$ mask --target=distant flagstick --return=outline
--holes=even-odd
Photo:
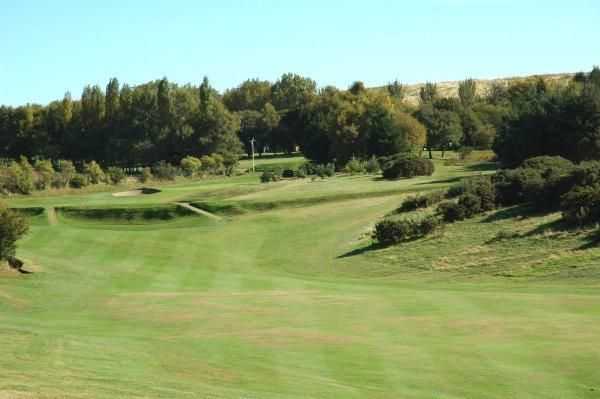
[[[255,158],[254,145],[255,141],[256,141],[254,137],[250,140],[252,152],[252,168],[253,174],[255,171]]]

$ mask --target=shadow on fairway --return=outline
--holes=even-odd
[[[364,253],[371,251],[375,251],[377,250],[386,248],[387,246],[377,243],[372,243],[369,245],[364,247],[358,248],[341,255],[337,256],[336,259],[340,259],[347,258],[363,254]]]

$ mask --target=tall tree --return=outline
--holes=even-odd
[[[106,118],[107,122],[112,125],[118,120],[119,110],[119,81],[115,78],[111,78],[106,88],[105,104]]]
[[[477,85],[475,80],[471,79],[467,79],[459,83],[458,92],[459,98],[463,107],[467,108],[472,106],[476,99],[477,93]]]
[[[438,89],[437,84],[429,82],[428,81],[425,85],[420,88],[419,94],[421,103],[425,104],[434,102],[438,97]]]

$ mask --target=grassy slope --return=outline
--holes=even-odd
[[[439,167],[433,183],[425,179],[389,183],[368,178],[347,177],[312,183],[287,182],[265,187],[255,183],[256,177],[169,186],[159,195],[136,198],[146,204],[207,195],[222,201],[232,196],[249,201],[289,201],[299,198],[330,198],[317,205],[246,214],[221,222],[207,222],[204,218],[178,225],[119,226],[60,217],[57,225],[38,222],[20,246],[19,255],[30,262],[35,273],[24,277],[0,271],[0,397],[73,398],[157,397],[266,398],[465,398],[597,398],[600,390],[599,301],[599,249],[576,250],[589,242],[585,234],[543,232],[557,216],[506,219],[501,213],[449,226],[439,236],[380,250],[362,251],[369,243],[363,236],[375,220],[399,205],[404,192],[435,188],[469,170]],[[131,198],[118,199],[102,194],[79,197],[17,199],[12,205],[134,204]],[[339,193],[385,191],[392,186],[398,194],[334,202]],[[507,241],[490,242],[502,230],[520,234]],[[239,184],[246,184],[248,193],[240,194]]]

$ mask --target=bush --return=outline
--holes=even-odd
[[[434,165],[432,161],[428,159],[422,158],[409,157],[402,155],[383,159],[381,165],[384,179],[396,179],[404,177],[409,178],[417,176],[429,176],[433,174],[434,170]]]
[[[481,211],[486,212],[494,209],[496,204],[496,192],[494,184],[490,176],[480,176],[467,179],[463,182],[465,194],[472,194],[478,197],[480,200]]]
[[[22,157],[19,162],[11,162],[8,167],[3,167],[0,176],[0,183],[2,190],[11,193],[30,194],[33,190],[35,188],[34,181],[33,167],[31,166],[26,158]]]
[[[458,201],[458,206],[463,209],[463,213],[465,218],[470,218],[482,212],[482,201],[480,197],[474,194],[466,193],[461,196]]]
[[[450,199],[458,197],[465,193],[465,188],[464,184],[460,183],[452,186],[447,190],[445,197],[448,199]]]
[[[552,170],[556,170],[569,173],[574,168],[574,164],[570,161],[562,157],[558,156],[539,156],[531,158],[525,160],[520,166],[521,169],[533,169],[543,171]]]
[[[188,156],[180,160],[180,166],[183,173],[185,177],[191,177],[198,173],[201,169],[202,164],[200,159],[192,156]]]
[[[335,175],[335,166],[332,162],[327,164],[319,164],[314,166],[314,175],[315,173],[320,178],[331,177]]]
[[[41,190],[47,189],[52,185],[52,181],[54,177],[55,171],[52,164],[51,160],[37,160],[34,167],[36,174],[35,185],[36,189]]]
[[[365,173],[365,166],[364,162],[363,162],[358,159],[354,157],[352,157],[347,163],[344,168],[344,172],[348,173],[352,175]]]
[[[430,215],[419,221],[409,219],[395,220],[384,220],[376,224],[372,237],[378,241],[381,245],[391,245],[406,241],[423,237],[431,233],[439,227],[440,223],[437,217]]]
[[[398,210],[398,212],[408,212],[423,208],[427,208],[442,201],[445,197],[445,191],[435,191],[433,192],[417,196],[409,197],[403,202],[401,206]]]
[[[365,171],[365,172],[369,174],[376,174],[380,172],[380,166],[378,161],[376,157],[374,156],[367,160],[364,165]]]
[[[60,159],[57,164],[57,169],[59,176],[53,181],[53,185],[57,185],[61,188],[68,186],[72,177],[76,174],[76,170],[74,166],[72,161],[68,160]]]
[[[76,189],[85,187],[89,185],[90,181],[87,175],[79,174],[75,174],[72,178],[69,183],[70,188],[76,188]]]
[[[119,184],[119,183],[126,178],[125,174],[122,168],[116,167],[109,167],[106,172],[106,176],[108,180],[109,183],[115,185]]]
[[[16,212],[12,211],[4,204],[0,202],[0,260],[6,260],[10,257],[14,256],[16,251],[16,242],[28,232],[28,225],[27,220]]]
[[[292,178],[297,176],[297,171],[296,171],[292,169],[284,169],[282,173],[282,177],[287,178]]]
[[[266,183],[279,181],[280,179],[280,174],[276,171],[269,170],[265,170],[261,175],[260,179],[262,183]]]
[[[458,221],[464,220],[466,216],[464,207],[457,203],[453,202],[443,202],[437,207],[436,214],[440,216],[444,222],[451,223]]]
[[[567,223],[580,226],[592,224],[600,222],[600,184],[596,184],[591,186],[577,186],[563,196],[561,204],[563,218]]]
[[[160,161],[153,166],[151,170],[154,177],[159,180],[174,180],[178,174],[178,169],[170,163],[164,161]],[[217,155],[219,154],[214,154]]]
[[[98,163],[92,161],[89,163],[84,164],[84,173],[89,177],[89,181],[93,184],[98,184],[104,181],[106,177],[104,172]]]
[[[141,173],[139,177],[140,182],[145,183],[152,179],[152,175],[151,168],[147,167],[143,167]]]

